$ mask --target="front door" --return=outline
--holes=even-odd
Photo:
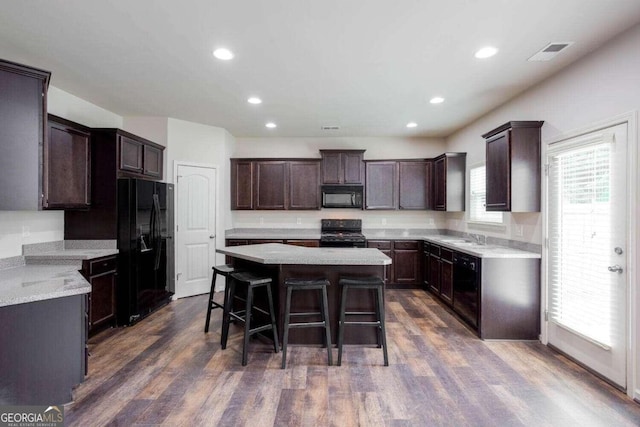
[[[178,298],[209,293],[212,270],[215,260],[216,238],[215,228],[216,222],[216,169],[211,167],[178,165],[177,172],[177,230],[176,234],[177,242],[176,289],[174,297]]]
[[[552,144],[548,148],[547,206],[548,270],[548,340],[550,344],[622,388],[626,388],[627,317],[626,302],[628,276],[627,272],[628,228],[627,160],[627,124],[620,124]]]

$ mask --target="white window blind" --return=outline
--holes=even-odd
[[[497,224],[503,224],[503,212],[486,212],[486,168],[484,164],[470,169],[470,209],[469,220],[473,222],[479,222]]]
[[[611,160],[611,143],[600,142],[550,156],[549,181],[549,286],[550,295],[549,308],[552,321],[606,347],[611,345],[611,325],[613,301],[616,296],[616,277],[606,269],[606,262],[610,257],[613,224],[611,218],[612,203],[610,195],[612,175]]]

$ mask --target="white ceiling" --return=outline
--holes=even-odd
[[[166,116],[225,128],[235,136],[446,136],[554,73],[640,21],[640,0],[182,0],[28,0],[3,2],[0,17],[0,57],[53,71],[51,84],[122,116]],[[550,62],[527,62],[528,58],[551,42],[576,42]],[[497,57],[481,61],[474,58],[474,51],[487,44],[500,48]],[[236,53],[234,60],[225,62],[212,58],[212,49],[223,45]],[[442,105],[432,105],[427,101],[436,94],[447,98]],[[250,105],[246,101],[251,94],[263,98],[263,105]],[[340,125],[340,131],[320,131],[323,125]],[[263,126],[269,120],[279,125],[271,131]],[[419,123],[413,130],[405,127],[410,120]],[[537,116],[517,119],[544,119]]]

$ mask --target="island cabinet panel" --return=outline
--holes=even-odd
[[[434,159],[434,171],[433,169],[434,191],[434,209],[440,211],[452,211],[456,212],[465,210],[465,187],[466,165],[466,153],[446,153]]]
[[[288,209],[297,210],[315,210],[320,209],[320,162],[315,159],[310,161],[293,161],[289,162],[289,187]]]
[[[47,209],[60,209],[87,208],[91,202],[91,154],[90,129],[77,123],[72,122],[53,115],[48,115],[48,137],[45,143],[44,158],[44,181],[43,186],[44,194],[43,207]]]
[[[541,177],[540,173],[541,165],[541,131],[542,121],[519,121],[507,123],[483,135],[486,140],[486,211],[536,212],[540,211],[541,192],[540,188]]]
[[[254,209],[253,196],[253,163],[254,162],[236,159],[231,159],[231,209],[236,210],[250,210]]]
[[[387,286],[395,284],[394,278],[394,274],[395,264],[393,256],[393,241],[387,240],[367,240],[366,244],[368,248],[375,248],[387,256],[392,260],[392,264],[385,266],[385,283]]]
[[[264,209],[271,209],[276,210],[281,209],[285,209],[287,205],[287,183],[288,177],[287,173],[288,165],[286,161],[257,161],[255,164],[255,178],[254,192],[255,208],[259,210]]]
[[[398,208],[402,210],[424,210],[432,208],[432,200],[431,187],[432,161],[419,160],[417,161],[398,161],[398,183],[399,203]]]
[[[43,204],[43,148],[46,132],[46,97],[50,73],[10,62],[0,60],[0,176],[3,184],[0,188],[0,210],[39,210]]]
[[[320,150],[322,158],[322,184],[364,184],[364,173],[363,154],[365,150]]]
[[[366,161],[365,171],[366,175],[365,198],[365,209],[371,210],[392,209],[397,209],[398,203],[398,194],[397,161]]]

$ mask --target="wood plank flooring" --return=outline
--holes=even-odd
[[[132,327],[105,331],[90,340],[89,376],[75,391],[75,401],[65,407],[67,425],[74,426],[318,426],[640,426],[640,406],[622,393],[541,344],[533,342],[485,342],[478,339],[423,290],[387,290],[386,308],[390,366],[384,368],[382,351],[374,347],[345,346],[342,367],[326,366],[326,350],[319,347],[289,346],[287,370],[280,370],[281,353],[274,354],[271,342],[255,339],[251,341],[248,366],[241,367],[241,330],[232,325],[227,350],[219,348],[221,311],[214,310],[209,334],[203,334],[207,295],[175,301]]]

